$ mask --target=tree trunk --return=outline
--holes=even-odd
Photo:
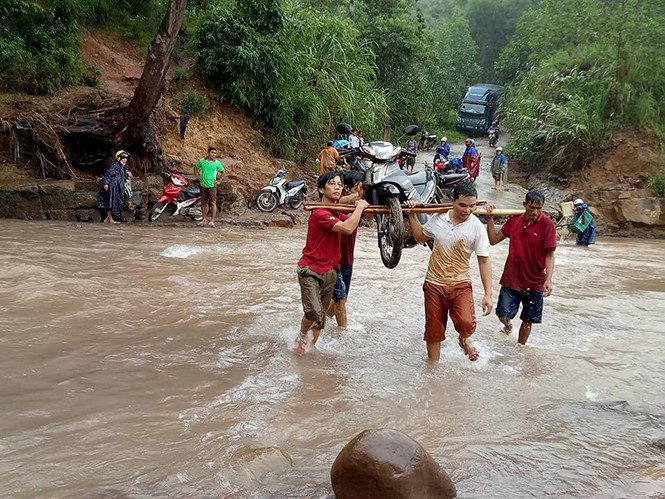
[[[159,155],[160,151],[155,142],[150,117],[163,92],[170,60],[186,10],[187,0],[171,0],[165,16],[155,37],[150,45],[147,58],[141,78],[126,112],[122,130],[118,139],[122,138],[123,147],[127,147],[140,155]]]

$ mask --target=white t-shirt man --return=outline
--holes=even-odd
[[[489,239],[483,223],[472,213],[467,220],[455,226],[450,219],[450,212],[432,215],[423,227],[423,233],[434,240],[433,250],[431,254],[425,281],[441,286],[452,286],[465,282],[471,283],[470,270],[470,257],[475,252],[477,256],[484,257],[489,256]]]
[[[360,147],[360,143],[359,136],[358,138],[354,133],[350,134],[348,138],[350,145],[351,148],[358,148]]]

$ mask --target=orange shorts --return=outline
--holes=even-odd
[[[423,286],[425,309],[425,333],[423,339],[427,342],[439,342],[444,340],[447,322],[449,313],[455,328],[461,339],[471,336],[476,328],[476,323],[471,283],[466,282],[451,286],[441,286],[425,281]]]

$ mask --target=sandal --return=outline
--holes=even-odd
[[[478,350],[472,345],[466,344],[466,342],[463,343],[464,340],[460,339],[459,345],[463,350],[465,355],[469,358],[469,360],[473,362],[477,361],[480,355]]]

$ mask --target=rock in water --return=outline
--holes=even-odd
[[[390,429],[364,430],[350,441],[338,455],[331,469],[331,480],[336,499],[451,499],[457,496],[456,489],[448,475],[420,444],[402,432]]]

